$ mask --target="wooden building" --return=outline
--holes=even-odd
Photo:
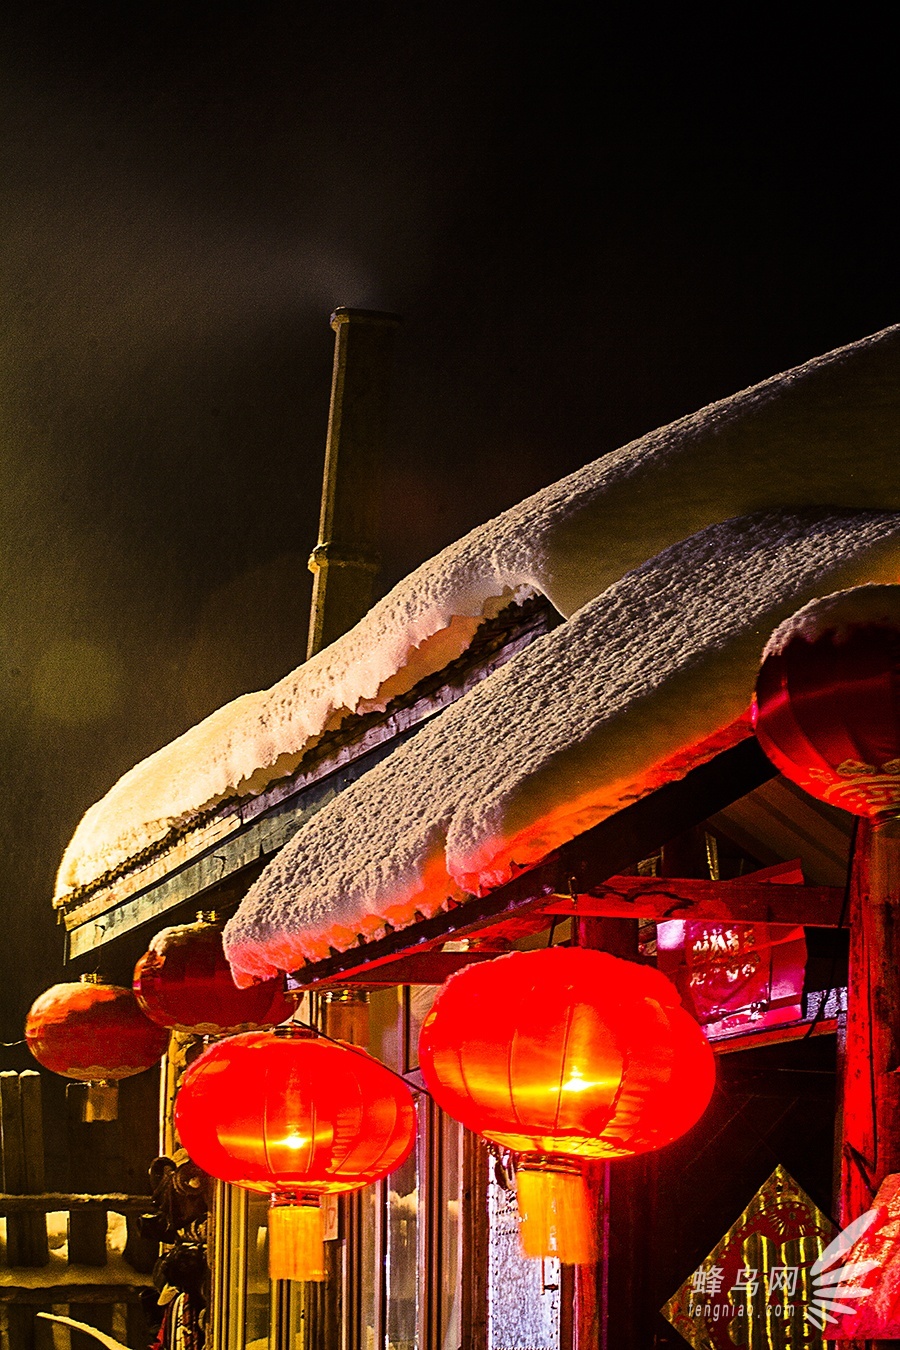
[[[393,1177],[343,1201],[332,1216],[324,1286],[270,1285],[264,1272],[265,1202],[219,1185],[210,1227],[209,1344],[217,1350],[586,1350],[639,1350],[685,1343],[658,1311],[700,1264],[778,1163],[837,1221],[862,1176],[870,1199],[886,1163],[841,1115],[848,934],[859,921],[866,876],[852,866],[852,818],[813,800],[776,773],[752,737],[747,714],[759,654],[771,628],[810,599],[850,585],[900,580],[900,518],[893,445],[900,422],[900,337],[892,330],[698,414],[547,490],[427,563],[355,625],[269,693],[236,703],[137,768],[85,818],[62,865],[57,902],[75,971],[97,963],[124,983],[153,933],[210,908],[231,916],[225,942],[239,979],[282,971],[310,1019],[340,1034],[348,1009],[367,995],[369,1048],[420,1090],[416,1034],[441,982],[451,971],[509,949],[573,942],[663,967],[709,1032],[720,1071],[709,1111],[680,1142],[600,1172],[602,1256],[596,1266],[568,1268],[518,1257],[507,1163],[419,1094],[417,1150]],[[352,538],[318,555],[338,570],[371,565]],[[849,997],[874,979],[858,949]]]

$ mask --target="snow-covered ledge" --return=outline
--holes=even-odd
[[[380,707],[465,651],[483,618],[497,613],[509,599],[541,591],[567,617],[620,577],[666,547],[720,521],[763,509],[822,505],[900,509],[900,328],[892,327],[717,403],[597,460],[478,528],[415,571],[372,609],[356,628],[267,691],[244,695],[129,771],[82,819],[64,855],[57,879],[55,903],[108,874],[227,798],[252,795],[292,772],[309,746],[351,713]]]

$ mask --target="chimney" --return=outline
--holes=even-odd
[[[396,327],[401,320],[394,314],[341,307],[330,317],[336,338],[318,542],[308,561],[314,576],[307,659],[350,629],[372,606],[375,578],[379,569],[377,499],[386,428],[388,389]]]

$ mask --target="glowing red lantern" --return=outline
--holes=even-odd
[[[223,949],[221,929],[214,914],[202,911],[193,924],[166,928],[154,937],[148,950],[135,967],[133,982],[134,992],[144,1013],[161,1026],[196,1035],[219,1035],[274,1026],[292,1016],[295,1004],[285,994],[282,981],[276,978],[241,990],[235,985]]]
[[[873,585],[842,592],[811,602],[775,631],[765,650],[753,704],[753,720],[761,746],[780,772],[814,796],[878,823],[900,815],[900,586]]]
[[[62,1076],[88,1084],[81,1107],[84,1121],[116,1119],[118,1081],[151,1068],[167,1050],[168,1033],[143,1015],[131,990],[104,982],[100,976],[84,974],[79,982],[57,984],[38,997],[26,1017],[25,1038],[32,1055],[42,1066]]]
[[[424,1023],[420,1039],[420,1063],[427,1086],[440,1106],[470,1129],[517,1154],[517,1192],[523,1250],[527,1256],[557,1256],[566,1263],[585,1263],[596,1256],[592,1207],[583,1172],[586,1163],[632,1155],[661,1147],[680,1136],[700,1117],[712,1094],[715,1075],[713,1055],[698,1025],[682,1008],[676,989],[660,971],[589,949],[559,947],[502,956],[493,961],[469,966],[448,978]]]
[[[366,1052],[318,1037],[315,1032],[289,1024],[272,1032],[247,1033],[213,1044],[188,1068],[175,1101],[175,1125],[183,1145],[194,1162],[217,1179],[271,1195],[269,1225],[269,1264],[271,1279],[324,1279],[321,1196],[356,1190],[389,1174],[405,1160],[415,1141],[416,1119],[412,1096],[406,1084]]]

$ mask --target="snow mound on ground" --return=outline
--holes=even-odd
[[[314,816],[265,869],[224,931],[225,950],[239,983],[289,970],[338,950],[437,912],[449,900],[485,892],[591,826],[749,734],[748,711],[763,645],[774,626],[817,592],[868,581],[900,580],[900,513],[812,511],[762,513],[712,526],[626,575],[557,629],[526,648]]]
[[[827,634],[833,635],[838,642],[845,641],[855,627],[871,625],[900,628],[900,589],[892,585],[870,585],[857,587],[813,600],[783,622],[771,636],[764,651],[764,657],[779,655],[795,638],[813,642]]]
[[[228,705],[128,772],[82,819],[64,855],[57,880],[56,900],[103,877],[224,799],[255,793],[294,770],[306,748],[350,713],[378,707],[465,651],[483,617],[497,613],[509,599],[541,591],[567,617],[624,574],[677,541],[725,519],[780,507],[829,506],[900,509],[900,327],[893,327],[770,379],[641,438],[533,495],[448,548],[408,576],[346,635],[267,691],[247,695]]]

